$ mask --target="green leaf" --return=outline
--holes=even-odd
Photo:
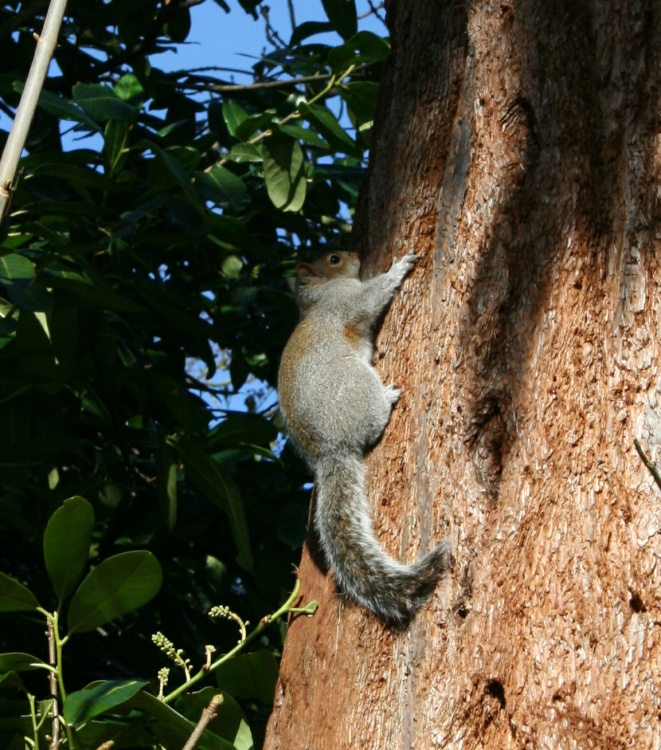
[[[66,721],[72,725],[79,725],[130,700],[137,693],[149,683],[145,681],[135,680],[126,680],[124,681],[106,681],[94,684],[82,690],[70,694],[64,702],[63,711]]]
[[[322,0],[323,6],[330,23],[343,39],[347,40],[357,32],[357,15],[356,11],[355,0]]]
[[[61,272],[56,269],[46,268],[43,273],[49,277],[49,286],[64,289],[78,297],[81,302],[86,302],[92,307],[106,308],[123,312],[131,313],[144,312],[145,308],[109,287],[102,287],[87,280],[82,281],[69,277],[65,272]]]
[[[39,602],[29,589],[5,574],[0,572],[0,612],[25,611],[35,610],[39,606]]]
[[[113,87],[114,93],[121,99],[132,104],[139,104],[144,98],[144,89],[138,78],[133,74],[128,73],[122,76]]]
[[[161,167],[166,171],[158,171],[156,166],[150,170],[150,179],[165,179],[165,183],[157,182],[156,186],[159,190],[174,184],[178,184],[184,194],[188,199],[197,213],[198,213],[206,220],[205,209],[192,185],[190,177],[182,163],[192,171],[201,158],[197,149],[176,147],[172,149],[164,150],[151,142],[150,146],[161,163]],[[169,174],[171,181],[165,178],[164,174]]]
[[[26,653],[17,652],[0,654],[0,673],[12,672],[22,672],[36,670],[42,668],[40,665],[44,665],[44,662],[39,658]]]
[[[220,689],[229,693],[237,699],[252,700],[257,699],[268,705],[273,703],[278,672],[278,663],[272,652],[264,649],[253,653],[241,655],[220,665],[215,672],[217,684]]]
[[[94,189],[106,191],[113,189],[113,185],[106,175],[101,174],[87,166],[81,166],[69,163],[55,162],[54,163],[41,165],[35,168],[34,174],[52,176],[61,180],[65,180],[75,189],[90,187]]]
[[[357,50],[361,58],[367,61],[378,61],[383,62],[389,57],[391,50],[389,40],[369,31],[360,31],[347,41],[346,46],[350,46]]]
[[[237,255],[228,255],[223,261],[221,265],[221,271],[222,275],[228,278],[238,279],[244,266],[243,261]]]
[[[158,450],[156,454],[156,487],[159,506],[166,523],[167,529],[171,531],[176,527],[177,511],[177,467],[174,461],[172,449],[161,436],[159,440]]]
[[[129,128],[128,123],[124,120],[110,120],[106,126],[104,134],[104,149],[108,165],[108,174],[111,176],[123,165],[126,159]]]
[[[70,595],[82,576],[88,560],[94,523],[94,512],[90,503],[82,497],[76,496],[64,501],[63,505],[52,515],[46,527],[43,540],[44,554],[47,571],[59,603]]]
[[[287,211],[298,211],[304,204],[306,193],[305,166],[302,149],[296,140],[278,133],[275,133],[264,141],[263,146],[264,168],[264,177],[269,197],[277,209]]]
[[[152,599],[158,592],[162,583],[162,571],[159,562],[149,551],[132,551],[113,556],[100,563],[80,584],[71,601],[68,613],[68,632],[88,632],[124,614],[139,608]]]
[[[40,108],[59,119],[77,122],[84,125],[95,131],[99,131],[99,126],[86,113],[66,99],[51,92],[46,90],[42,90],[39,96],[39,100],[38,104]],[[22,94],[24,87],[24,82],[15,82],[14,89]]]
[[[91,117],[97,121],[105,121],[111,119],[128,119],[136,113],[136,108],[119,98],[111,87],[101,84],[90,84],[76,83],[73,88],[73,100]]]
[[[317,104],[311,105],[302,103],[298,106],[302,116],[315,127],[334,149],[341,152],[359,157],[362,157],[362,151],[342,127],[336,117],[325,107]]]
[[[230,206],[237,207],[243,202],[247,194],[247,189],[243,180],[225,167],[216,165],[208,172],[195,172],[196,183],[203,197],[221,207],[226,207]]]
[[[250,445],[269,446],[278,438],[278,431],[272,422],[261,416],[241,413],[231,413],[213,430],[211,437],[211,444],[214,448],[222,446]]]
[[[308,128],[305,128],[299,125],[286,124],[277,126],[279,131],[304,142],[311,146],[325,151],[329,151],[329,144],[314,131]]]
[[[228,157],[230,160],[236,163],[253,162],[257,163],[262,161],[262,156],[258,147],[251,144],[236,144],[230,151]]]
[[[318,22],[310,21],[308,22],[303,22],[294,29],[290,41],[290,46],[294,47],[301,43],[305,39],[317,34],[332,32],[334,27],[328,22]]]
[[[233,537],[239,551],[236,559],[238,564],[246,570],[250,570],[253,564],[253,560],[244,505],[238,487],[203,450],[200,443],[179,441],[175,447],[183,459],[186,470],[194,482],[207,497],[228,516]]]
[[[189,9],[182,5],[178,11],[170,16],[163,29],[167,37],[174,42],[184,42],[188,36],[191,26],[191,17]]]
[[[373,117],[378,89],[378,84],[373,82],[365,81],[355,81],[339,88],[340,95],[347,104],[355,116],[356,122],[361,123],[371,121]]]
[[[6,255],[0,256],[0,284],[6,286],[15,285],[26,286],[35,276],[35,269],[33,263],[23,256],[17,253],[11,253]]]
[[[276,109],[268,109],[263,112],[249,116],[237,126],[235,136],[240,140],[248,140],[256,131],[266,129],[272,126],[273,120],[276,115]]]
[[[235,137],[237,129],[249,116],[245,109],[243,107],[233,100],[228,100],[222,104],[222,112],[225,123],[230,134]]]
[[[238,750],[253,750],[253,740],[243,712],[236,700],[231,695],[222,692],[222,702],[217,708],[217,716],[209,726],[210,732],[230,742]],[[202,711],[208,706],[212,699],[219,691],[212,687],[207,687],[199,691],[182,696],[176,702],[176,708],[185,717],[195,723],[199,721]]]
[[[327,62],[336,74],[344,71],[351,65],[366,63],[382,62],[389,56],[391,49],[387,40],[377,35],[367,31],[361,31],[353,36],[344,44],[329,50]]]

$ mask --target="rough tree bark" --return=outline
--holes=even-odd
[[[336,596],[332,582],[306,549],[301,566],[304,599],[318,598],[321,606],[314,619],[297,618],[290,627],[265,748],[285,750],[471,748],[661,748],[661,493],[635,451],[634,438],[661,463],[660,171],[661,0],[390,1],[387,10],[394,45],[375,124],[370,174],[354,230],[368,272],[388,267],[390,258],[414,247],[423,259],[391,309],[378,343],[378,368],[404,391],[383,441],[369,459],[369,490],[380,540],[397,558],[410,561],[448,535],[454,545],[456,566],[408,630],[394,633]]]

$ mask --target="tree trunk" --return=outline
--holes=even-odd
[[[633,447],[635,437],[652,459],[661,461],[659,238],[661,214],[659,108],[661,72],[661,0],[472,2],[393,0],[388,7],[393,49],[376,119],[369,175],[354,230],[368,273],[388,266],[391,257],[414,249],[422,258],[390,311],[379,339],[377,368],[404,390],[384,439],[368,459],[369,489],[378,537],[394,556],[408,563],[448,536],[456,554],[455,566],[408,629],[395,633],[336,595],[332,581],[305,550],[301,567],[304,600],[318,598],[321,607],[313,619],[297,618],[290,627],[265,748],[288,750],[471,748],[661,748],[661,493]]]

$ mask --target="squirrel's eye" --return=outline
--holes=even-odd
[[[341,259],[342,260],[340,256],[336,254],[332,254],[328,257],[328,261],[330,265],[335,266],[341,263]]]

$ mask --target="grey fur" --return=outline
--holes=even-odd
[[[449,543],[444,542],[410,567],[399,563],[382,549],[375,538],[364,488],[364,452],[380,440],[400,393],[393,385],[384,386],[373,366],[373,344],[376,324],[416,261],[414,253],[394,261],[388,272],[366,281],[359,281],[359,261],[354,253],[330,253],[311,264],[299,264],[296,290],[302,318],[284,350],[279,376],[280,405],[292,437],[315,474],[316,497],[315,526],[324,552],[340,590],[384,621],[394,624],[406,624],[429,596],[440,574],[452,563]]]

